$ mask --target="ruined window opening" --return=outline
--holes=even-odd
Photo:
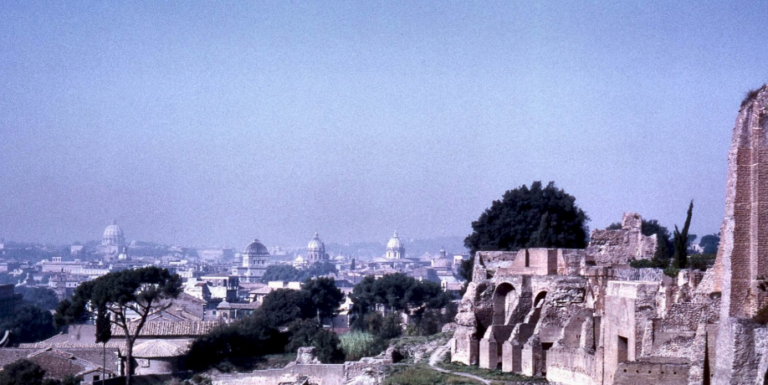
[[[617,362],[619,363],[624,362],[628,360],[628,340],[626,337],[618,336],[617,357]]]
[[[525,267],[530,267],[530,259],[529,250],[527,249],[525,249]]]

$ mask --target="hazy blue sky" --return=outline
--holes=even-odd
[[[727,151],[737,110],[745,92],[765,83],[768,60],[768,3],[626,1],[382,2],[189,2],[49,2],[5,1],[0,6],[0,235],[9,240],[56,242],[96,239],[114,217],[129,238],[179,244],[244,246],[256,236],[269,246],[306,243],[318,229],[325,242],[386,241],[396,227],[406,239],[469,234],[471,222],[506,190],[537,180],[552,181],[573,195],[591,218],[590,228],[601,228],[620,219],[623,211],[637,211],[670,227],[683,222],[689,199],[695,199],[692,231],[701,235],[718,231],[723,213]]]

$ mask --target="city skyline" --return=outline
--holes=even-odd
[[[700,236],[719,232],[724,206],[727,150],[735,111],[746,91],[759,87],[766,79],[761,65],[768,57],[759,40],[768,27],[750,15],[766,14],[768,4],[667,4],[660,2],[637,4],[440,4],[422,2],[277,4],[147,3],[134,6],[94,2],[77,4],[28,2],[5,4],[0,15],[0,157],[4,180],[0,187],[0,239],[58,244],[97,238],[113,218],[125,229],[127,238],[170,244],[243,246],[255,237],[271,245],[306,243],[317,230],[324,239],[339,242],[386,241],[395,229],[411,239],[469,235],[471,222],[506,191],[539,180],[562,187],[590,217],[589,229],[600,229],[620,220],[623,212],[636,212],[671,229],[684,221],[688,201],[695,200],[691,232]]]

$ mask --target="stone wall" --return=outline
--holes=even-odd
[[[625,213],[622,222],[622,228],[619,230],[594,230],[591,235],[589,245],[586,251],[587,255],[598,265],[627,265],[632,259],[648,259],[652,258],[655,251],[657,242],[655,234],[649,237],[643,235],[641,229],[642,217],[636,213]]]
[[[494,276],[509,276],[518,274],[533,275],[553,275],[557,274],[558,268],[558,249],[536,248],[531,248],[527,249],[522,249],[516,252],[486,251],[477,251],[474,262],[478,262]]]
[[[664,363],[637,361],[635,362],[626,362],[619,364],[615,375],[613,384],[618,385],[636,385],[640,384],[667,385],[672,385],[687,384],[689,368],[689,365],[684,363]]]
[[[551,382],[566,384],[578,384],[589,385],[602,383],[602,378],[601,362],[597,356],[579,348],[574,349],[554,348],[548,352],[547,369],[547,379]]]

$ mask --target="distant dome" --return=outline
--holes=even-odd
[[[254,241],[248,245],[245,249],[243,253],[249,255],[270,255],[267,249],[258,239],[254,239]]]
[[[113,223],[105,228],[104,233],[103,231],[102,245],[107,246],[122,246],[125,244],[124,235],[122,229],[113,220]]]
[[[307,247],[308,251],[319,251],[324,250],[324,245],[322,241],[319,238],[318,232],[315,232],[314,238],[309,242]]]
[[[398,236],[397,231],[395,231],[393,237],[389,240],[387,244],[387,248],[388,250],[392,250],[399,249],[403,247],[402,243]]]
[[[404,257],[405,253],[405,249],[401,241],[398,236],[397,231],[395,231],[393,236],[388,242],[386,251],[385,258],[389,260],[394,259],[400,259]]]
[[[325,246],[323,242],[319,238],[318,232],[315,232],[314,237],[307,245],[307,254],[306,261],[310,264],[314,264],[314,263],[327,260],[327,255],[325,251]]]

